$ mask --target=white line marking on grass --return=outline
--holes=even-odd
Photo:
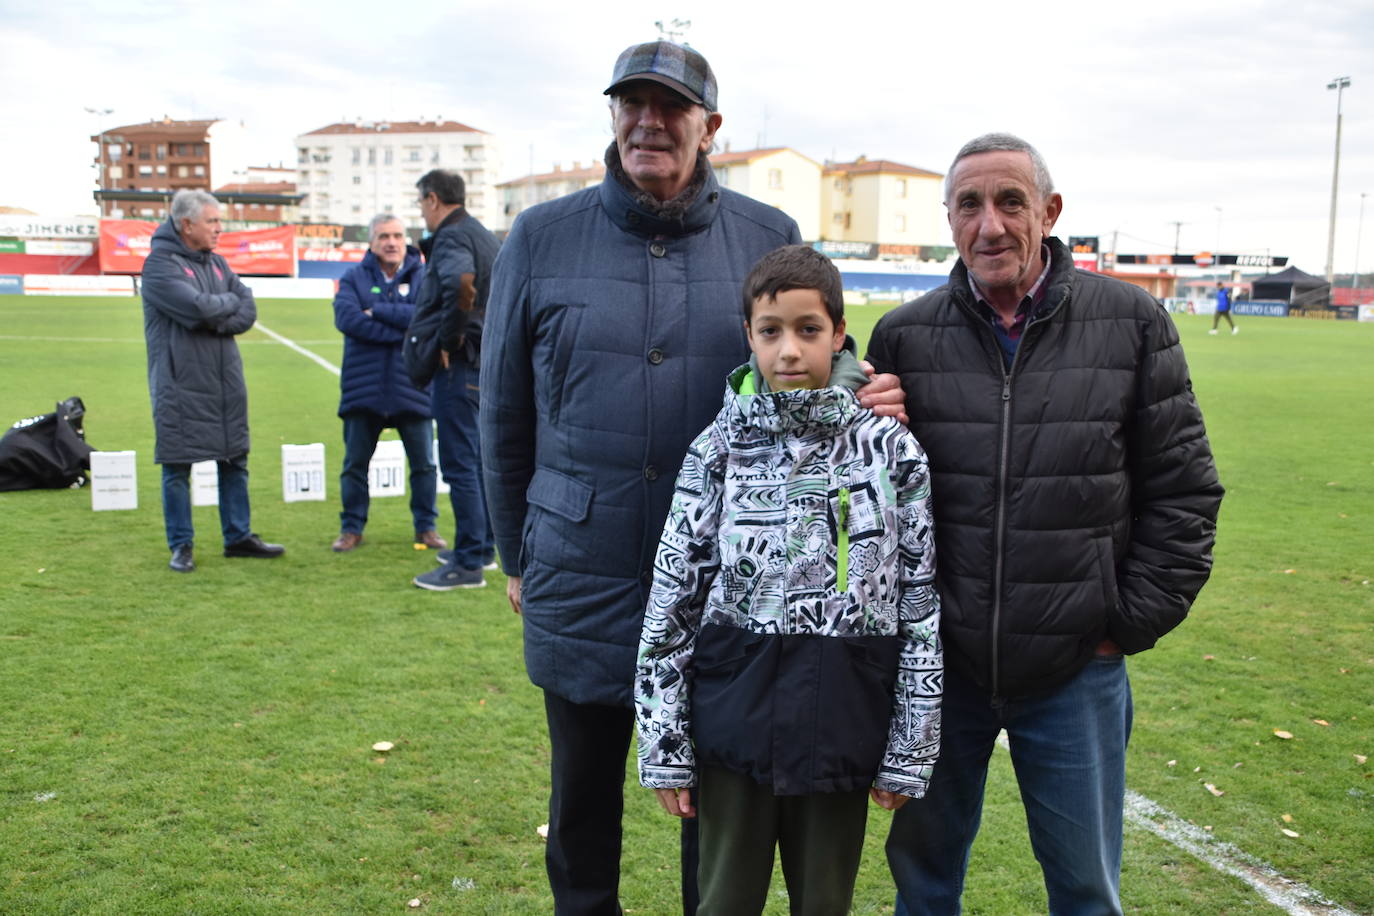
[[[1128,789],[1125,794],[1124,817],[1127,822],[1146,830],[1198,859],[1215,870],[1239,879],[1253,888],[1270,903],[1295,916],[1356,916],[1312,888],[1283,876],[1272,866],[1184,820],[1146,797]],[[1001,732],[997,739],[998,746],[1009,751],[1007,733]]]
[[[1283,876],[1273,867],[1230,844],[1220,840],[1201,828],[1183,820],[1144,796],[1128,789],[1125,800],[1125,817],[1130,823],[1150,831],[1175,846],[1191,854],[1217,871],[1236,877],[1253,888],[1270,903],[1295,916],[1354,916],[1352,912],[1341,907],[1312,888]]]
[[[270,329],[259,321],[254,326],[277,341],[291,349],[310,359],[337,376],[341,376],[341,369],[313,352]]]

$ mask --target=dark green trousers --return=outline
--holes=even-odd
[[[699,774],[698,805],[700,847],[698,916],[744,916],[763,912],[772,873],[775,848],[779,850],[793,916],[843,916],[849,912],[863,845],[867,813],[867,790],[794,796],[773,796],[771,786],[761,785],[749,777],[720,768],[702,767]]]

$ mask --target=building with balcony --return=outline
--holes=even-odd
[[[492,226],[497,220],[500,206],[495,181],[501,161],[493,135],[457,122],[438,119],[414,121],[355,121],[334,123],[297,136],[296,187],[304,196],[300,212],[302,222],[361,225],[381,211],[396,214],[408,227],[423,227],[414,184],[430,169],[443,168],[459,172],[466,184],[466,208],[485,225]]]
[[[90,137],[97,145],[98,188],[94,195],[104,218],[165,219],[171,195],[184,188],[206,190],[229,183],[235,174],[248,168],[243,123],[218,120],[176,120],[166,117],[160,120],[111,128]]]
[[[821,240],[876,243],[882,255],[914,256],[921,247],[950,246],[950,233],[943,204],[942,174],[886,160],[871,160],[861,156],[854,161],[843,163],[826,162],[823,175],[824,191],[821,197]]]

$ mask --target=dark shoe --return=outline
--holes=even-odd
[[[417,549],[429,549],[441,551],[448,547],[447,542],[432,529],[425,531],[416,533],[415,538],[415,545]]]
[[[342,532],[332,544],[331,549],[335,552],[348,552],[360,546],[363,541],[363,537],[360,533],[350,532]]]
[[[435,558],[437,563],[442,566],[449,565],[453,560],[453,550],[441,550],[436,553]],[[493,557],[484,564],[482,569],[492,571],[499,569],[499,565]]]
[[[224,548],[224,557],[275,558],[281,556],[285,549],[282,545],[266,543],[256,534],[250,534],[249,536]]]
[[[192,545],[187,544],[176,547],[172,551],[172,555],[168,567],[173,571],[185,573],[193,572],[196,568],[193,557]]]
[[[484,587],[486,583],[481,569],[464,569],[451,564],[413,578],[413,584],[424,589],[436,591],[446,591],[455,589]]]

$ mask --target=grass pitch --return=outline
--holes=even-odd
[[[88,404],[87,437],[97,448],[138,450],[139,510],[92,513],[88,491],[0,493],[0,867],[0,912],[31,913],[370,913],[403,909],[416,898],[422,912],[516,914],[551,912],[542,865],[548,759],[540,696],[523,675],[519,623],[506,606],[499,572],[485,589],[436,595],[408,584],[433,558],[412,550],[406,500],[374,499],[365,546],[346,556],[327,549],[338,529],[337,470],[342,454],[336,377],[256,330],[240,338],[250,392],[254,529],[289,548],[277,562],[220,558],[217,510],[196,507],[198,572],[186,577],[167,572],[138,300],[0,297],[0,421],[32,415],[75,393]],[[1129,665],[1137,702],[1128,786],[1353,911],[1374,913],[1373,853],[1374,625],[1374,446],[1367,400],[1374,388],[1374,326],[1289,319],[1240,319],[1241,334],[1209,336],[1207,317],[1178,318],[1227,493],[1213,575],[1188,622]],[[1140,828],[1128,827],[1122,889],[1130,913],[1279,913],[1250,889]],[[967,913],[1043,913],[1046,905],[1005,752],[997,752],[965,899]],[[628,912],[662,915],[676,911],[676,829],[629,772],[622,898]],[[337,364],[342,350],[328,302],[261,301],[261,322]],[[282,503],[279,445],[317,441],[328,446],[328,502]],[[890,914],[892,890],[880,849],[887,815],[874,808],[854,912]],[[880,310],[851,309],[851,331],[863,342]],[[780,878],[769,913],[787,912]],[[396,744],[386,755],[370,750],[381,739]]]

